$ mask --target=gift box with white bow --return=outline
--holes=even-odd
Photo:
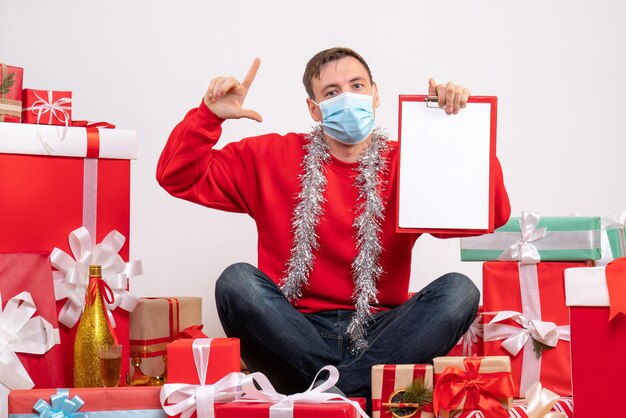
[[[46,253],[33,254],[0,254],[0,417],[7,417],[7,397],[10,390],[25,389],[36,387],[53,387],[64,382],[65,370],[62,363],[62,353],[58,344],[59,335],[54,298],[51,267]]]
[[[71,122],[72,110],[72,91],[66,91],[41,90],[31,89],[24,89],[22,97],[23,104],[22,115],[22,122],[30,124],[39,124],[69,126]]]
[[[573,393],[577,417],[597,417],[620,416],[619,403],[624,395],[624,376],[626,376],[626,362],[624,358],[626,351],[626,258],[622,257],[615,260],[605,267],[573,268],[565,270],[566,301],[570,309],[572,348],[572,367]]]
[[[544,261],[570,261],[593,260],[600,258],[600,228],[601,222],[599,217],[580,217],[576,216],[560,217],[543,217],[530,212],[523,212],[521,217],[512,217],[508,222],[493,233],[475,237],[461,238],[461,260],[466,261],[520,261],[526,263]]]
[[[487,356],[504,355],[510,356],[512,369],[516,390],[515,396],[520,397],[536,382],[541,382],[543,386],[563,396],[571,396],[570,349],[569,312],[565,302],[565,293],[563,281],[563,272],[566,268],[586,266],[584,262],[544,262],[536,264],[525,264],[513,262],[485,262],[483,266],[484,352]]]
[[[119,387],[115,388],[40,389],[12,391],[9,397],[9,418],[32,418],[47,417],[62,418],[66,417],[83,418],[167,418],[166,414],[161,407],[159,400],[160,387]]]
[[[136,301],[126,290],[129,277],[138,273],[140,269],[136,263],[126,263],[129,259],[130,203],[130,160],[136,156],[136,140],[134,131],[88,127],[69,127],[62,142],[57,136],[57,126],[0,123],[0,229],[3,237],[0,241],[0,252],[25,252],[44,251],[50,253],[57,247],[59,258],[54,266],[61,269],[56,276],[55,291],[57,297],[62,347],[66,367],[69,371],[73,362],[73,338],[74,326],[80,314],[87,284],[88,266],[90,262],[102,264],[105,278],[116,294],[114,303],[108,306],[117,327],[116,331],[124,350],[124,356],[128,359],[128,311]],[[71,372],[65,383],[55,387],[71,387]],[[128,372],[128,362],[122,362],[122,376]]]

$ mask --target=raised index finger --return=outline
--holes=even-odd
[[[260,65],[260,60],[259,58],[255,58],[250,68],[244,78],[241,84],[245,87],[249,88],[255,78],[255,77]]]

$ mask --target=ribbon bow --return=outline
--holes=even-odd
[[[606,279],[609,296],[610,311],[609,314],[609,321],[616,317],[620,313],[626,315],[626,257],[620,257],[609,263],[605,269]]]
[[[24,109],[24,111],[30,111],[37,114],[36,124],[39,125],[43,116],[47,114],[49,115],[47,124],[51,124],[55,118],[63,124],[63,132],[60,138],[60,142],[64,140],[67,134],[67,130],[70,123],[70,116],[67,110],[71,110],[72,98],[61,98],[53,102],[53,91],[49,90],[47,92],[47,99],[44,99],[35,92],[33,93],[37,99],[31,106]],[[46,152],[51,153],[55,150],[43,137],[41,133],[37,129],[37,136]]]
[[[537,320],[531,320],[521,313],[513,311],[500,311],[489,323],[485,325],[485,341],[490,341],[503,340],[502,345],[506,350],[514,356],[516,356],[528,342],[532,342],[530,338],[547,346],[554,347],[557,345],[559,339],[567,341],[570,341],[570,329],[569,325],[558,326],[554,323]],[[497,323],[509,319],[510,319],[522,326],[520,327]]]
[[[286,395],[278,393],[271,384],[268,378],[261,373],[253,373],[242,381],[242,386],[245,397],[240,401],[257,401],[273,403],[269,411],[269,418],[293,418],[294,405],[297,403],[311,403],[315,404],[324,403],[349,403],[354,407],[361,417],[368,418],[367,414],[363,410],[357,402],[348,399],[338,394],[325,392],[336,384],[339,378],[339,373],[336,367],[328,365],[322,368],[316,375],[310,387],[304,392],[291,395]],[[314,385],[319,374],[324,371],[329,371],[329,378],[316,387]],[[257,389],[257,385],[262,389]]]
[[[200,384],[184,384],[170,383],[163,385],[160,394],[160,401],[164,411],[171,416],[179,414],[181,418],[188,418],[197,410],[197,418],[214,418],[214,402],[229,402],[240,397],[242,393],[241,387],[242,381],[246,376],[242,373],[234,372],[229,374],[211,386],[205,384],[212,338],[195,339],[192,345],[195,366]]]
[[[52,265],[60,271],[53,272],[56,300],[68,299],[59,314],[59,321],[70,328],[74,326],[80,317],[85,305],[85,295],[89,282],[89,266],[95,264],[102,266],[103,279],[110,288],[113,294],[113,302],[105,301],[108,315],[114,328],[115,323],[111,312],[118,307],[132,313],[139,299],[126,290],[128,286],[128,278],[143,274],[141,261],[135,261],[126,263],[118,253],[123,246],[126,238],[116,230],[112,231],[103,239],[101,243],[94,246],[91,236],[85,227],[81,227],[69,234],[69,240],[71,251],[74,257],[57,248],[53,250],[50,257]]]
[[[51,404],[48,404],[44,399],[39,399],[35,404],[33,408],[39,415],[37,416],[44,418],[57,418],[70,417],[77,418],[81,417],[86,418],[90,417],[88,412],[76,412],[84,405],[84,401],[77,395],[70,399],[69,398],[69,389],[58,389],[56,394],[50,396]]]
[[[541,382],[536,382],[526,391],[525,395],[527,408],[526,411],[528,418],[567,418],[566,414],[559,412],[550,412],[559,399],[559,395],[547,389],[542,388]]]
[[[498,260],[505,261],[513,261],[518,260],[523,264],[537,264],[540,260],[540,256],[536,247],[531,242],[541,239],[546,235],[547,230],[545,227],[541,228],[537,228],[541,216],[531,212],[523,212],[519,220],[521,237],[518,241],[505,250],[498,258]]]
[[[461,338],[456,345],[462,345],[462,356],[472,356],[472,346],[478,342],[478,340],[483,338],[483,331],[482,316],[480,313],[475,319],[468,330]]]
[[[508,413],[497,399],[513,397],[514,391],[514,384],[510,372],[478,373],[482,359],[478,357],[463,358],[465,370],[454,367],[447,367],[435,385],[434,397],[434,409],[437,414],[440,409],[448,411],[457,409],[465,398],[464,410],[480,410],[490,417],[508,417]]]
[[[0,295],[0,411],[7,410],[6,402],[9,390],[20,389],[29,389],[33,387],[34,383],[19,359],[16,353],[21,353],[41,355],[47,352],[56,344],[60,342],[58,330],[53,328],[51,324],[40,316],[33,316],[37,309],[29,292],[22,292],[9,300],[3,310],[1,294]]]
[[[614,257],[608,235],[606,230],[613,229],[618,229],[619,243],[622,256],[626,251],[626,239],[625,235],[626,225],[626,211],[621,212],[616,212],[602,218],[601,225],[602,232],[601,233],[601,258],[595,261],[595,266],[605,266],[614,259]]]

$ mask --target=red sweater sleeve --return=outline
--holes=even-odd
[[[498,158],[496,156],[495,173],[495,188],[494,211],[494,225],[496,229],[503,225],[509,220],[511,212],[510,204],[508,194],[505,187],[503,177],[503,172]],[[481,235],[483,234],[465,233],[467,234],[430,234],[433,236],[440,238],[444,238],[463,237]]]
[[[184,119],[174,128],[161,154],[157,168],[157,181],[167,191],[174,196],[209,207],[226,211],[247,213],[253,216],[253,210],[257,192],[254,160],[256,142],[251,139],[230,143],[220,150],[213,149],[221,134],[223,120],[211,112],[203,102],[199,107],[188,112]]]

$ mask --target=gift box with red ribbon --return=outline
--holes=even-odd
[[[510,408],[514,390],[509,358],[505,356],[475,357],[440,357],[433,359],[435,382],[435,388],[433,396],[434,410],[439,412],[440,416],[444,418],[448,416],[450,412],[457,410],[480,410],[491,418],[507,417],[507,412]]]
[[[399,415],[414,413],[410,416],[417,418],[429,418],[434,417],[432,402],[433,376],[433,369],[431,365],[419,364],[387,364],[372,366],[372,417],[377,418],[381,417],[390,418],[397,416],[396,410],[401,409],[405,410]],[[407,389],[411,390],[410,386],[417,378],[421,390],[430,394],[430,402],[418,406],[412,405],[413,406],[398,405],[405,403],[404,400]]]
[[[566,268],[585,266],[584,262],[544,262],[536,264],[524,264],[513,262],[484,262],[483,267],[484,339],[484,353],[489,356],[498,355],[506,355],[511,357],[511,365],[516,389],[515,396],[521,397],[531,385],[539,381],[547,388],[563,396],[571,396],[570,351],[569,312],[565,304],[565,292],[563,282],[563,272]]]
[[[479,306],[477,314],[475,319],[466,333],[461,337],[457,343],[448,354],[448,356],[471,356],[475,355],[480,356],[484,355],[483,340],[483,319],[482,314],[484,310],[483,306]]]
[[[20,122],[22,115],[22,93],[23,69],[19,67],[15,67],[0,63],[0,122]]]
[[[626,352],[626,258],[621,257],[614,260],[605,267],[581,268],[573,268],[565,270],[565,280],[567,303],[570,309],[572,348],[572,365],[573,393],[577,417],[616,416],[616,402],[623,396],[624,380],[626,373],[626,362],[623,357]]]
[[[61,344],[67,380],[55,387],[68,387],[72,385],[72,376],[75,323],[78,319],[88,282],[86,276],[89,261],[103,263],[103,274],[116,294],[112,310],[120,343],[124,346],[124,356],[128,359],[128,313],[125,309],[132,309],[133,299],[126,291],[128,277],[137,273],[136,269],[127,264],[130,209],[130,160],[135,158],[137,145],[134,131],[88,127],[69,127],[65,137],[61,142],[55,126],[0,123],[0,230],[6,239],[0,240],[0,252],[52,252],[57,247],[55,265],[61,268],[55,275],[55,291],[60,319]],[[122,362],[122,376],[128,372],[128,362]]]
[[[6,417],[7,406],[6,402],[9,390],[54,387],[65,382],[65,370],[63,366],[56,311],[51,268],[47,253],[6,253],[0,256],[0,417]]]
[[[23,105],[22,106],[22,123],[69,126],[71,122],[72,110],[72,92],[68,91],[38,90],[34,89],[24,89],[22,96]]]
[[[161,407],[159,400],[160,387],[119,387],[117,388],[91,388],[22,390],[12,391],[9,397],[9,418],[64,417],[88,417],[111,418],[137,417],[148,418],[167,418],[166,414]]]
[[[166,345],[182,336],[179,334],[189,327],[200,325],[202,321],[202,297],[156,297],[152,298],[140,298],[136,307],[130,315],[130,358],[137,358],[141,361],[140,370],[144,376],[163,376],[165,372],[165,360],[167,353]]]

